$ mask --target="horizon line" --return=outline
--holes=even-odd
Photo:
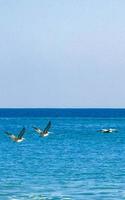
[[[82,107],[2,107],[4,108],[0,107],[0,109],[125,109],[125,107],[86,107],[88,108]]]

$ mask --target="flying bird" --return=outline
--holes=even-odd
[[[51,122],[50,120],[44,130],[39,129],[41,128],[33,127],[36,132],[42,137],[44,137],[48,136],[49,132],[48,132],[51,126]]]
[[[24,127],[16,137],[15,135],[8,132],[5,132],[5,134],[6,134],[15,142],[22,142],[25,138],[23,136],[26,130]]]
[[[117,131],[117,129],[114,129],[110,128],[108,129],[103,129],[99,130],[99,132],[106,133],[118,132]]]

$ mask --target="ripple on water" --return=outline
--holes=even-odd
[[[54,197],[54,195],[49,197],[48,196],[39,194],[40,195],[36,194],[29,194],[31,195],[26,195],[14,196],[14,194],[11,198],[10,196],[8,200],[75,200],[72,198],[63,196],[59,196],[55,195]]]

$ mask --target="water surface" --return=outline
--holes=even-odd
[[[95,116],[91,113],[90,117],[80,116],[76,115],[72,117],[68,115],[64,117],[60,116],[52,116],[53,114],[46,116],[37,116],[33,117],[33,111],[31,116],[26,115],[21,116],[13,109],[13,115],[6,116],[1,110],[0,127],[0,200],[85,200],[120,200],[125,199],[125,190],[124,192],[125,184],[125,120],[124,115],[120,116],[116,112],[114,117],[106,113],[106,116]],[[4,133],[4,129],[14,133],[17,133],[24,126],[26,127],[27,131],[25,135],[26,139],[23,143],[13,143]],[[43,128],[50,119],[52,122],[51,134],[45,138],[41,138],[33,131],[32,126],[35,125]],[[102,134],[96,131],[106,127],[117,128],[118,132],[111,134]]]

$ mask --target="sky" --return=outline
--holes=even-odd
[[[120,108],[125,107],[125,19],[125,0],[107,0],[103,1],[97,0],[23,0],[0,0],[0,108],[7,108],[57,108]]]

